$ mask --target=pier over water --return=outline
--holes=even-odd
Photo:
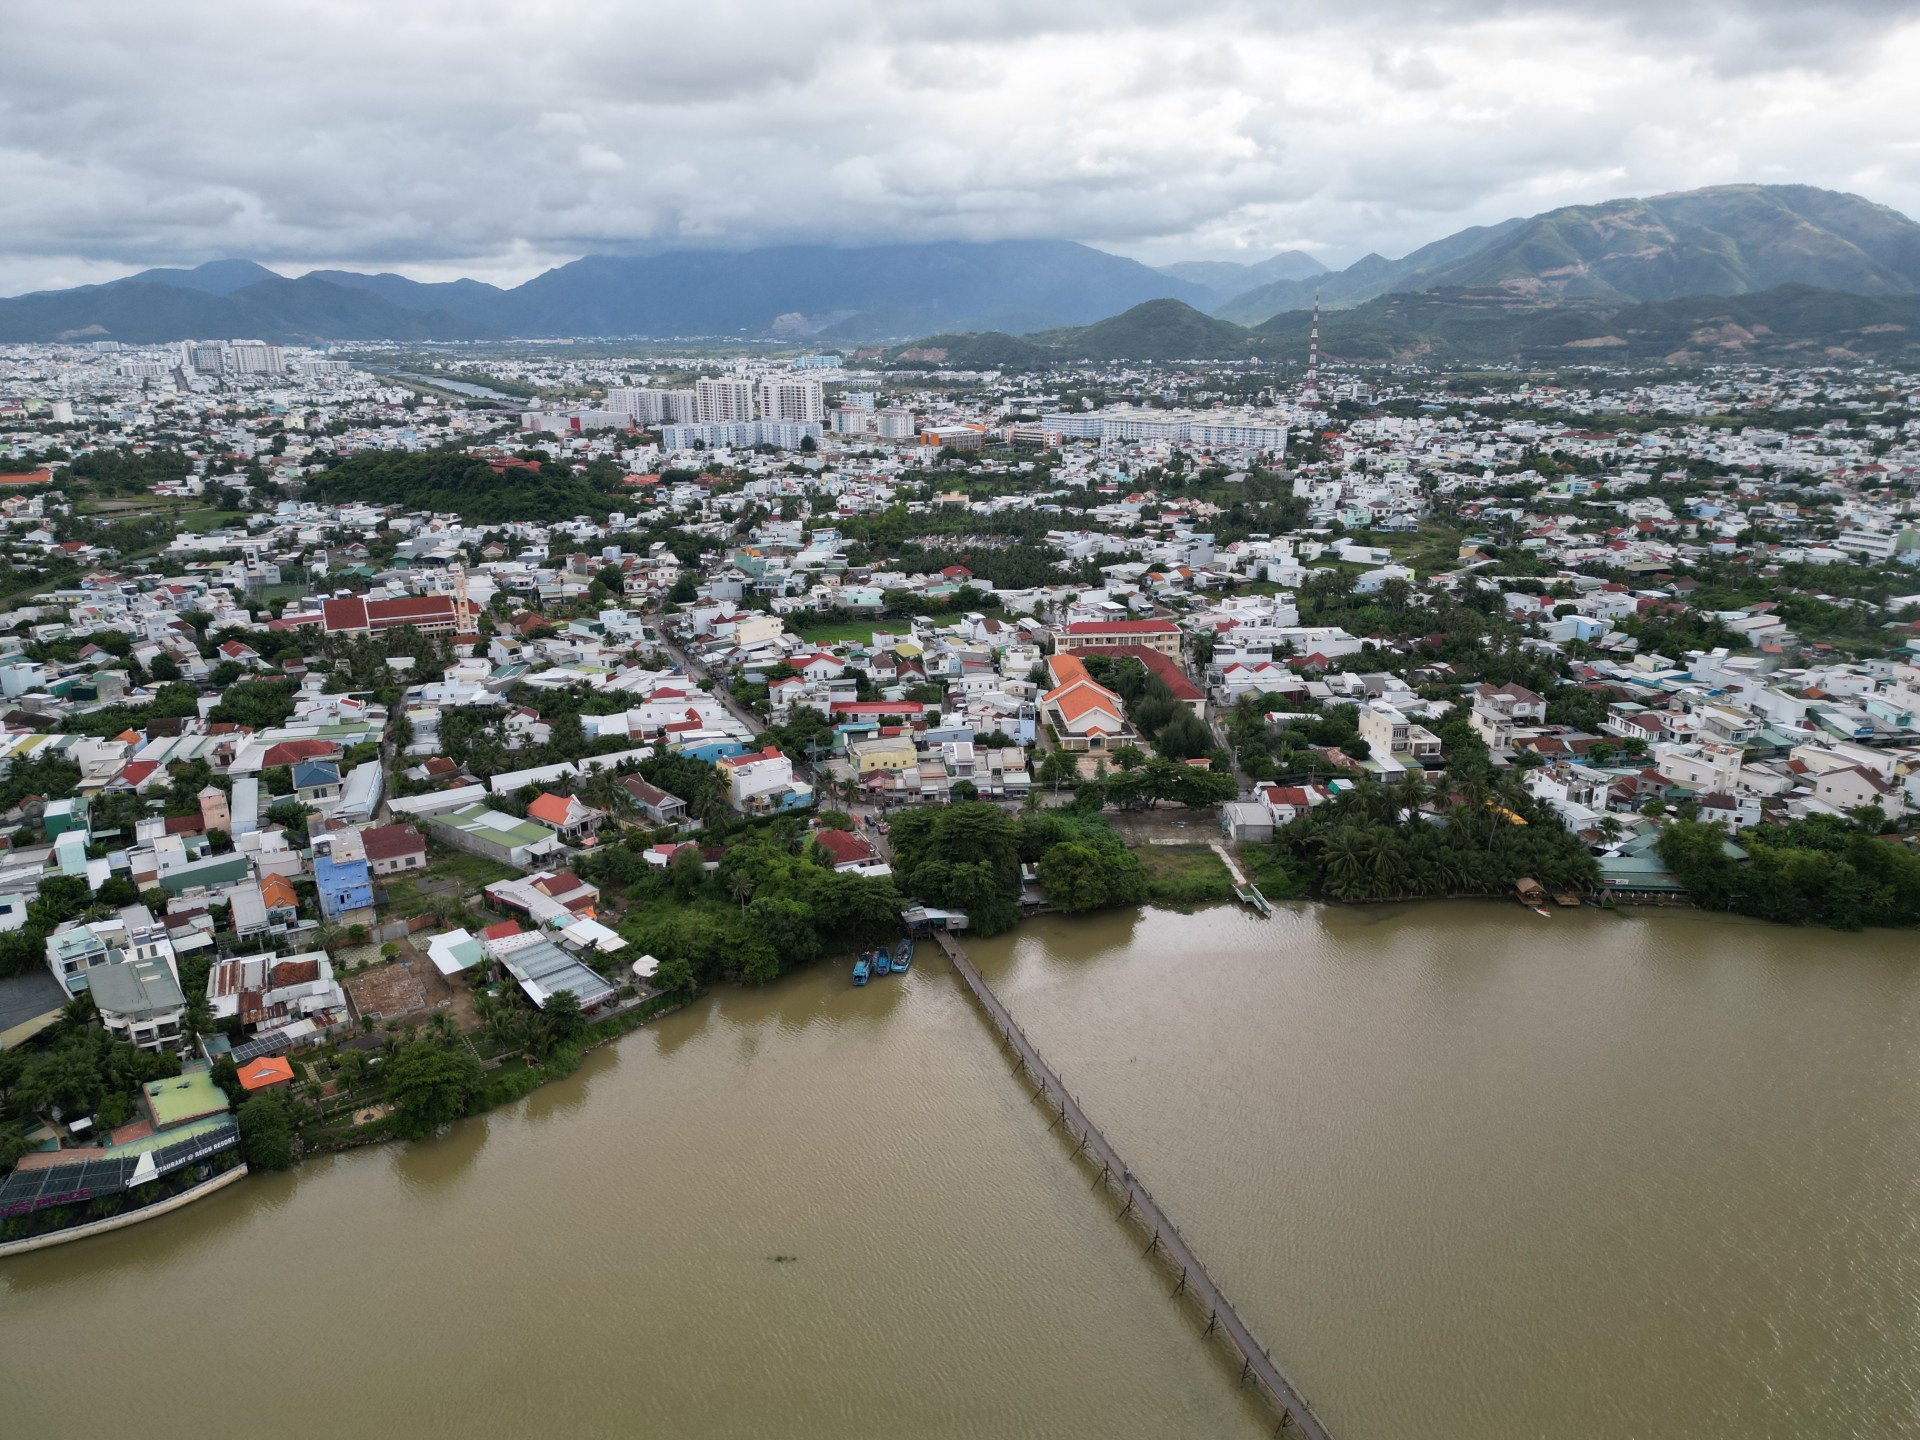
[[[1126,1202],[1119,1216],[1134,1219],[1152,1234],[1147,1253],[1159,1253],[1179,1278],[1174,1294],[1188,1294],[1207,1317],[1207,1333],[1221,1333],[1241,1357],[1240,1381],[1256,1380],[1280,1411],[1280,1428],[1295,1428],[1311,1440],[1329,1440],[1329,1432],[1235,1309],[1171,1219],[1093,1123],[1015,1021],[958,942],[942,930],[934,936],[1005,1043],[1017,1055],[1020,1072],[1035,1082],[1034,1098],[1045,1098],[1075,1143],[1074,1155],[1100,1167],[1099,1185],[1117,1190]]]

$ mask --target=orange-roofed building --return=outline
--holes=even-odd
[[[279,1056],[262,1056],[238,1068],[239,1082],[243,1089],[251,1093],[268,1090],[285,1085],[290,1085],[294,1077],[293,1069],[289,1061]]]
[[[528,806],[527,818],[553,829],[561,838],[578,843],[590,843],[604,818],[604,813],[582,803],[577,797],[543,792]]]
[[[279,911],[289,911],[297,914],[298,900],[294,885],[286,876],[276,873],[268,873],[261,878],[259,885],[262,900],[272,918]]]
[[[1100,752],[1134,741],[1125,718],[1124,705],[1119,696],[1094,681],[1081,660],[1071,653],[1056,653],[1047,662],[1053,685],[1041,699],[1042,717],[1052,729],[1062,749],[1073,752]]]

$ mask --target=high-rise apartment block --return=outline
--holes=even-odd
[[[278,375],[284,373],[284,355],[280,347],[254,342],[236,342],[230,347],[231,367],[234,373],[244,375]]]
[[[819,380],[797,377],[776,377],[763,380],[760,391],[761,418],[773,421],[790,421],[819,424],[824,420],[825,413],[823,389]]]
[[[689,423],[697,419],[698,407],[696,392],[687,390],[637,388],[612,388],[607,392],[606,409],[627,414],[640,424]]]
[[[696,381],[697,421],[703,424],[749,422],[755,419],[753,382],[748,379],[702,377]]]
[[[881,439],[911,440],[916,432],[913,411],[899,408],[886,408],[878,411],[874,417],[874,431]]]

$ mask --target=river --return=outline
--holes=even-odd
[[[1806,932],[1681,911],[1625,916],[1464,903],[1360,910],[1294,907],[1265,922],[1229,909],[1042,920],[969,948],[1028,1031],[1155,1193],[1340,1440],[1543,1436],[1874,1437],[1920,1433],[1920,991],[1911,936]],[[591,1057],[577,1076],[431,1142],[357,1152],[235,1186],[181,1213],[110,1236],[0,1263],[0,1400],[10,1436],[93,1436],[111,1427],[208,1440],[261,1434],[1077,1437],[1259,1437],[1273,1422],[1085,1178],[1015,1078],[943,958],[925,947],[912,975],[852,990],[838,967],[714,996]]]
[[[399,379],[415,381],[472,398],[501,401],[524,406],[537,406],[538,400],[510,394],[474,383],[443,375],[395,371],[394,376]]]

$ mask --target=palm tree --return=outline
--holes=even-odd
[[[1364,895],[1369,862],[1368,848],[1361,832],[1356,827],[1338,827],[1326,842],[1322,856],[1323,873],[1328,893],[1337,899],[1354,899]]]
[[[1369,865],[1371,893],[1377,898],[1403,893],[1408,873],[1408,859],[1398,835],[1394,831],[1382,829],[1370,835],[1372,853]]]
[[[1396,802],[1399,813],[1395,818],[1412,824],[1426,804],[1430,803],[1434,797],[1434,790],[1420,770],[1409,770],[1403,774],[1396,787],[1397,793]]]

